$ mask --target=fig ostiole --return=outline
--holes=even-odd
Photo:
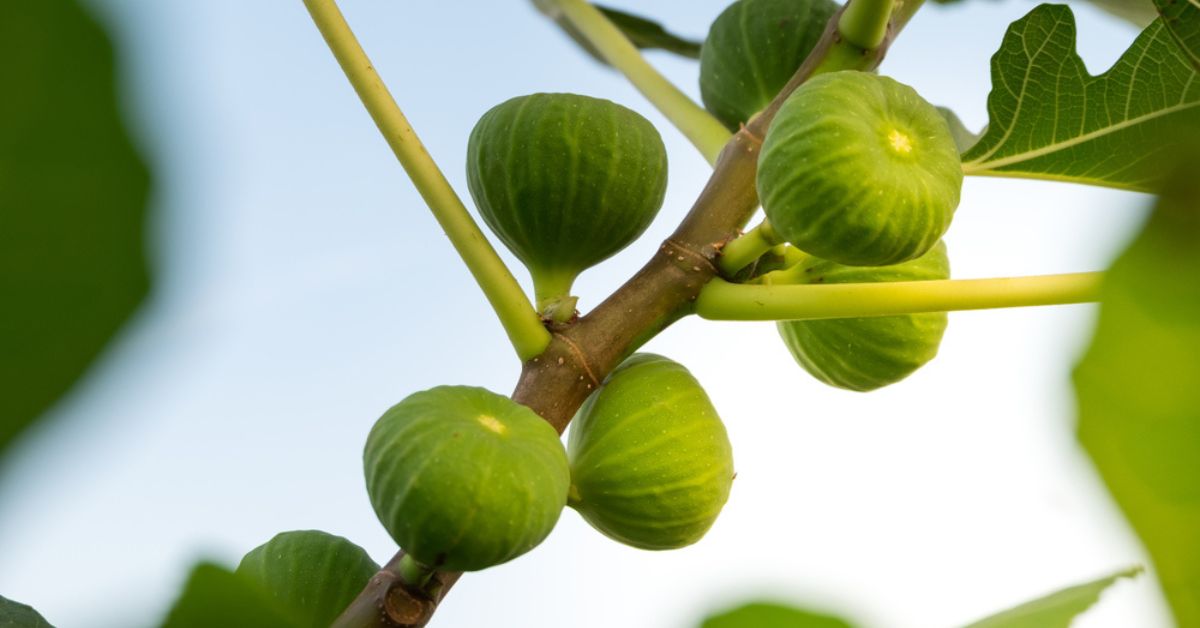
[[[806,253],[844,265],[887,266],[918,258],[936,244],[948,228],[959,201],[963,177],[959,153],[944,117],[911,88],[887,77],[862,72],[846,71],[819,75],[798,88],[783,105],[769,129],[759,159],[757,186],[765,213],[780,236]]]
[[[622,250],[645,231],[662,205],[667,181],[667,157],[664,145],[655,127],[637,112],[607,100],[566,93],[539,93],[510,99],[485,113],[471,132],[468,146],[467,171],[469,190],[485,223],[530,270],[540,311],[565,312],[571,288],[577,274]]]
[[[701,50],[700,65],[700,91],[705,108],[731,130],[735,131],[770,103],[793,75],[818,42],[829,20],[839,7],[831,0],[738,0],[725,9],[713,22]]]
[[[397,544],[422,565],[454,571],[475,571],[506,562],[532,549],[550,533],[565,506],[570,479],[565,449],[555,429],[529,408],[483,388],[463,386],[441,386],[413,394],[388,410],[372,428],[363,454],[367,491],[378,517]]]
[[[712,526],[728,498],[734,474],[732,450],[725,428],[706,393],[685,367],[662,356],[636,353],[611,373],[600,388],[589,397],[572,422],[568,442],[571,471],[570,505],[600,532],[620,542],[643,549],[661,550],[677,548],[697,542]]]
[[[805,370],[824,383],[848,390],[866,392],[895,383],[907,377],[936,356],[948,319],[946,312],[877,317],[784,321],[777,322],[778,330],[785,344],[795,359]],[[766,283],[854,283],[948,279],[950,274],[945,245],[940,242],[921,257],[895,265],[879,267],[847,266],[810,256],[791,268],[764,276]]]
[[[299,625],[320,628],[327,628],[355,598],[379,568],[363,549],[345,538],[315,530],[283,532],[245,554],[235,572],[256,583],[294,617]]]

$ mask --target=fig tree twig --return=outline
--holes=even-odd
[[[305,4],[322,35],[372,118],[492,306],[520,359],[524,361],[543,352],[550,340],[550,335],[543,325],[532,304],[512,274],[488,241],[423,145],[376,71],[348,25],[334,0],[305,0]]]
[[[795,285],[768,284],[756,285],[734,284],[716,278],[703,288],[696,303],[696,313],[703,318],[713,320],[761,321],[885,316],[920,313],[1081,303],[1096,301],[1103,273],[1093,272],[1026,277],[863,283]]]
[[[767,107],[729,140],[718,154],[712,175],[684,220],[641,269],[594,310],[554,333],[546,351],[526,361],[512,398],[534,410],[562,434],[582,402],[623,359],[667,326],[690,313],[703,287],[716,276],[719,250],[739,233],[758,206],[755,179],[759,149],[776,112],[789,94],[818,70],[836,43],[838,13],[833,16],[817,45],[786,86]],[[422,601],[420,594],[410,591],[394,569],[381,570],[334,624],[334,628],[419,628],[429,622],[441,598]],[[858,57],[859,69],[870,70],[882,59],[885,47]],[[396,599],[415,601],[403,607],[420,611],[411,615],[401,615],[391,610]],[[461,574],[440,572],[433,577],[453,583]],[[387,564],[399,565],[403,551]]]

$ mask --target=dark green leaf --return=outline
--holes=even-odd
[[[1103,591],[1122,578],[1132,578],[1141,572],[1140,567],[1126,570],[1105,578],[1064,589],[971,624],[965,628],[1069,628],[1077,616],[1085,612],[1098,601]]]
[[[1195,68],[1200,70],[1200,0],[1153,0],[1168,30],[1180,46]]]
[[[1011,26],[992,62],[992,90],[988,100],[990,123],[982,139],[962,157],[967,174],[1026,177],[1070,181],[1141,191],[1155,191],[1167,166],[1166,159],[1187,128],[1200,128],[1200,81],[1195,70],[1159,19],[1150,25],[1107,73],[1092,78],[1075,50],[1075,21],[1069,7],[1043,4]]]
[[[0,628],[54,628],[39,613],[30,606],[16,602],[0,596]]]
[[[227,627],[283,628],[302,628],[305,624],[293,617],[266,592],[251,580],[214,564],[202,563],[194,568],[183,590],[163,624],[163,628],[204,628]]]
[[[601,5],[595,5],[603,13],[640,49],[661,49],[688,58],[699,59],[701,46],[700,42],[683,38],[667,31],[661,24],[645,18]]]
[[[851,624],[834,617],[810,612],[786,605],[770,602],[753,602],[709,617],[703,621],[701,628],[852,628]]]
[[[659,23],[630,13],[596,4],[595,7],[602,13],[639,49],[659,49],[687,58],[698,59],[700,55],[701,43],[674,34],[668,31]],[[539,10],[549,16],[586,52],[597,61],[607,65],[602,56],[587,39],[580,34],[572,24],[563,17],[557,7],[547,0],[532,0]]]
[[[1180,626],[1200,626],[1200,171],[1196,157],[1182,162],[1192,164],[1166,191],[1145,227],[1106,275],[1097,327],[1092,344],[1074,372],[1079,414],[1078,436],[1155,563],[1156,571]]]
[[[83,372],[144,297],[149,287],[142,238],[149,177],[122,124],[115,87],[113,50],[102,28],[72,0],[10,0],[0,3],[0,172],[0,345],[0,454],[15,436],[53,404]]]

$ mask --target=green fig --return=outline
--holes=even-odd
[[[565,449],[556,431],[529,408],[480,387],[442,386],[412,394],[386,412],[370,431],[364,455],[367,491],[378,517],[397,544],[423,565],[455,571],[474,571],[503,563],[535,547],[551,532],[565,504],[570,480]]]
[[[577,274],[623,249],[645,231],[662,205],[667,181],[667,155],[661,138],[651,123],[636,112],[606,100],[579,95],[539,93],[510,99],[485,113],[471,132],[468,146],[467,169],[469,189],[484,221],[531,272],[540,309],[566,298]]]
[[[777,326],[784,342],[798,363],[817,379],[836,387],[863,392],[880,388],[904,379],[936,356],[948,319],[946,312],[894,316],[792,321],[779,321]],[[922,257],[896,265],[879,267],[845,266],[810,256],[795,267],[783,272],[794,281],[813,284],[935,280],[949,278],[949,262],[944,244],[940,242]]]
[[[255,582],[294,616],[302,619],[301,625],[316,628],[327,628],[355,598],[379,568],[364,550],[345,538],[314,530],[281,532],[266,543],[255,548],[244,556],[235,573]]]
[[[833,0],[738,0],[725,9],[712,24],[701,51],[700,64],[700,92],[705,107],[733,132],[769,104],[793,75],[817,43],[838,6]]]
[[[615,540],[635,547],[657,550],[678,548],[698,541],[710,529],[728,498],[734,474],[731,446],[724,426],[703,389],[685,367],[662,356],[636,353],[611,373],[600,388],[589,397],[572,422],[568,445],[571,468],[570,504],[596,529]]]
[[[788,98],[770,127],[759,158],[757,186],[766,215],[779,235],[805,252],[843,265],[890,266],[922,255],[938,242],[949,226],[960,197],[963,175],[958,150],[944,117],[911,88],[889,78],[867,73],[847,71],[820,75],[805,83]]]

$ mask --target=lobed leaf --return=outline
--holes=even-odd
[[[1200,71],[1200,0],[1154,0],[1156,7],[1168,31],[1175,39],[1195,68]]]
[[[1001,47],[992,60],[992,90],[988,100],[990,123],[982,139],[963,155],[963,169],[968,174],[1052,179],[1141,191],[1154,191],[1169,165],[1168,157],[1186,128],[1200,128],[1200,78],[1160,18],[1147,27],[1110,70],[1099,76],[1090,76],[1075,49],[1076,25],[1069,7],[1043,4],[1010,26]],[[1200,20],[1194,20],[1186,26],[1200,31]]]
[[[1100,314],[1093,341],[1074,373],[1079,415],[1078,437],[1152,558],[1160,581],[1180,626],[1200,626],[1200,482],[1200,231],[1200,170],[1194,157],[1188,170],[1172,181],[1145,227],[1107,273],[1101,296]]]
[[[1067,588],[1000,613],[971,624],[965,628],[1068,628],[1078,616],[1085,612],[1097,602],[1103,591],[1122,578],[1133,578],[1141,572],[1141,567],[1125,570],[1101,579]]]

